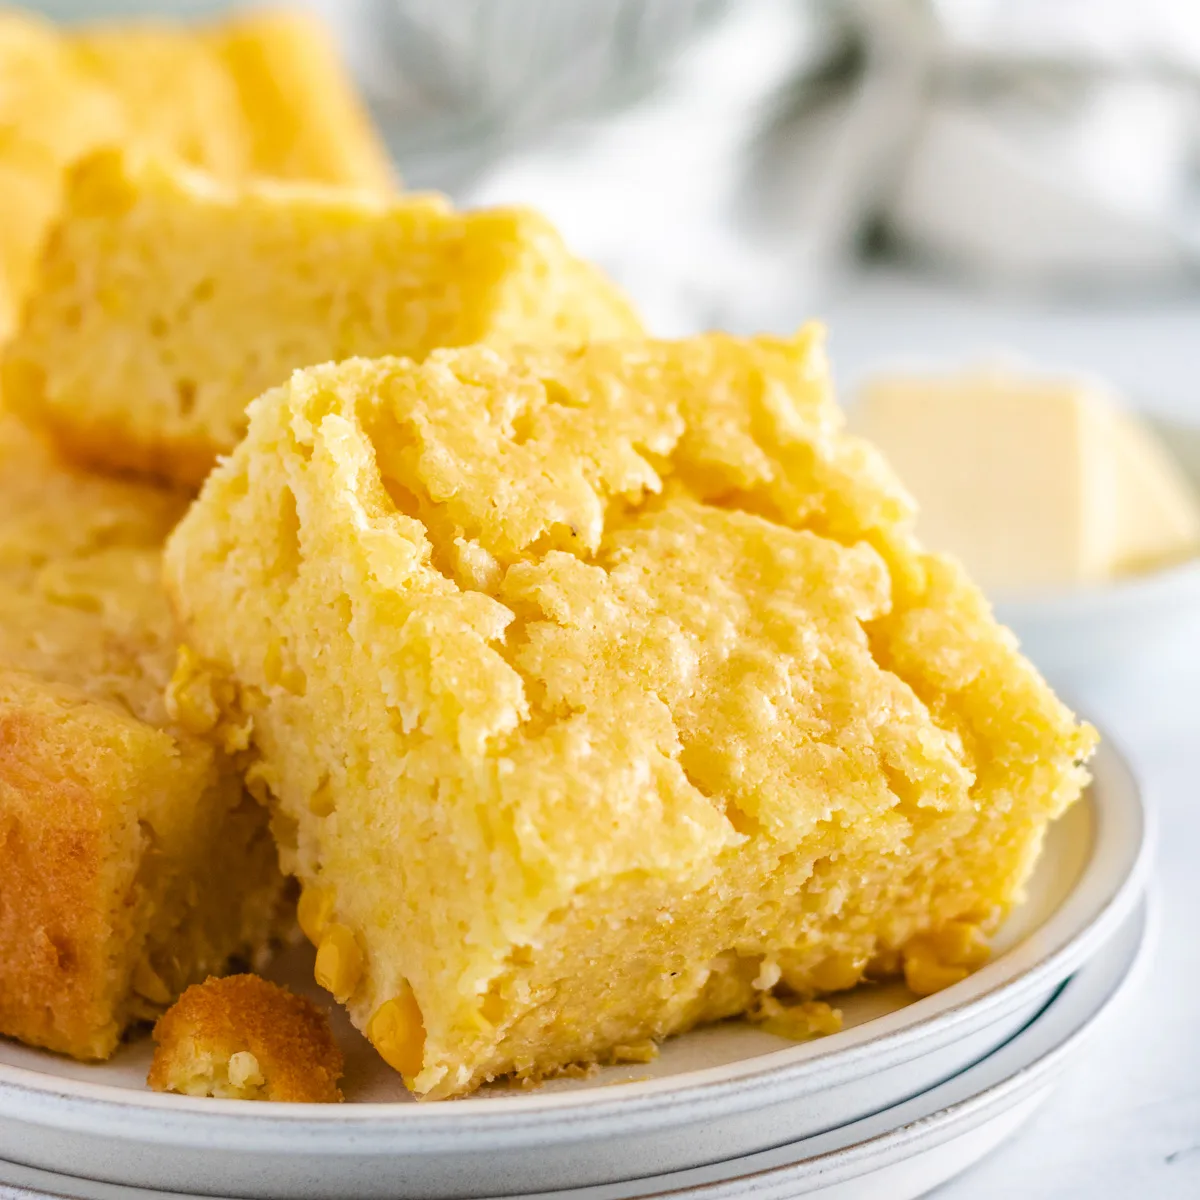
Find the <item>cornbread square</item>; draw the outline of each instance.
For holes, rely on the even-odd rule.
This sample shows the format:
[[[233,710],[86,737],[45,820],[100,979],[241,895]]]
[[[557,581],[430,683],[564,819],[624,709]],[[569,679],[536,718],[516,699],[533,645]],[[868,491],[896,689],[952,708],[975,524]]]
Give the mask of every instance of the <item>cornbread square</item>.
[[[154,1037],[157,1046],[147,1082],[155,1090],[221,1098],[283,1102],[334,1103],[343,1099],[338,1083],[344,1068],[343,1056],[332,1033],[327,1014],[307,999],[251,973],[219,978],[213,977],[190,987],[156,1023]]]
[[[397,186],[390,159],[340,59],[328,30],[315,16],[300,9],[252,11],[213,22],[190,24],[151,20],[105,23],[73,30],[66,35],[73,58],[84,76],[101,84],[119,100],[129,144],[185,161],[231,181],[256,176],[313,181],[389,192]]]
[[[196,485],[245,432],[245,407],[258,393],[285,380],[293,368],[352,356],[396,353],[419,357],[440,346],[547,339],[571,342],[637,332],[638,322],[618,289],[569,252],[546,221],[523,209],[456,213],[441,198],[422,196],[387,199],[294,185],[216,186],[211,179],[150,160],[137,162],[104,153],[77,167],[69,184],[64,217],[43,261],[40,282],[7,355],[4,385],[12,403],[48,425],[74,457]]]
[[[174,724],[163,697],[175,661],[176,641],[161,582],[161,542],[186,503],[179,497],[141,486],[88,477],[61,464],[41,440],[9,415],[0,417],[0,1033],[83,1058],[105,1058],[131,1021],[155,1016],[190,982],[263,948],[275,927],[283,886],[264,811],[246,792],[230,760],[212,745]]]
[[[805,1000],[901,969],[924,992],[961,978],[980,958],[981,942],[1019,898],[1049,822],[1079,796],[1094,735],[1055,698],[955,562],[921,552],[906,495],[872,448],[842,432],[817,328],[789,340],[708,336],[680,342],[621,341],[572,350],[471,348],[433,353],[422,365],[390,357],[303,370],[253,404],[248,437],[214,473],[166,547],[166,584],[196,659],[175,686],[201,709],[222,694],[229,727],[250,730],[254,779],[272,795],[284,868],[301,878],[300,923],[317,944],[316,974],[419,1096],[452,1097],[508,1072],[537,1076],[759,1006],[775,992]]]
[[[120,136],[122,115],[116,101],[102,88],[80,77],[52,24],[12,11],[0,11],[0,193],[4,218],[0,223],[0,342],[16,324],[19,307],[37,262],[44,231],[56,213],[60,197],[62,174],[68,164],[89,151]]]
[[[320,23],[300,12],[258,12],[211,24],[117,23],[66,31],[28,13],[0,11],[0,195],[4,202],[4,221],[0,226],[0,341],[16,324],[46,233],[59,209],[65,168],[100,147],[129,144],[180,159],[232,181],[258,175],[311,179],[329,183],[391,191],[395,183],[388,159]]]

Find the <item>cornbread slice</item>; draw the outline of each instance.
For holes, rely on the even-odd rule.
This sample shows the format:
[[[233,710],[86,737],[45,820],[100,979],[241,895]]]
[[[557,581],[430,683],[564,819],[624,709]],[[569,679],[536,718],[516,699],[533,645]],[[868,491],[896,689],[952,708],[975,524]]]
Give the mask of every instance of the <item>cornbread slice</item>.
[[[344,1070],[343,1056],[335,1040],[326,1014],[310,1001],[257,976],[245,974],[221,978],[213,977],[189,988],[158,1021],[153,1034],[157,1045],[147,1082],[154,1090],[233,1099],[320,1103],[340,1102],[343,1098],[337,1083]]]
[[[386,151],[375,134],[321,24],[301,12],[258,12],[208,25],[120,22],[66,32],[31,14],[0,11],[0,189],[5,217],[0,229],[0,341],[16,323],[47,231],[58,211],[66,167],[97,148],[125,143],[180,159],[232,181],[258,175],[297,178],[390,191],[395,183]]]
[[[166,581],[195,658],[174,686],[198,710],[224,697],[224,724],[251,731],[255,782],[272,794],[283,865],[301,878],[300,923],[317,944],[316,974],[419,1096],[453,1097],[503,1073],[541,1074],[749,1009],[774,990],[808,999],[902,967],[920,991],[965,975],[981,938],[1019,898],[1050,821],[1079,796],[1094,735],[1058,702],[954,562],[923,553],[912,537],[909,500],[871,447],[843,433],[816,328],[790,341],[709,336],[676,343],[622,341],[575,350],[471,348],[433,353],[425,362],[359,360],[302,371],[252,405],[248,437],[218,469],[167,544]]]
[[[274,924],[283,885],[263,809],[248,796],[227,757],[175,725],[166,711],[163,695],[177,652],[172,623],[160,582],[161,542],[184,506],[181,498],[149,488],[84,476],[62,465],[43,442],[11,416],[0,419],[0,1033],[83,1058],[106,1058],[130,1022],[157,1014],[188,983],[264,946]]]
[[[117,22],[81,28],[66,35],[71,52],[83,75],[102,84],[119,101],[129,144],[183,160],[231,181],[256,176],[316,181],[388,192],[397,184],[390,160],[337,54],[329,32],[316,17],[301,10],[274,9],[252,12],[209,23],[186,24],[161,21]]]
[[[4,219],[0,223],[0,342],[16,324],[20,302],[27,289],[39,255],[43,233],[58,209],[63,171],[68,164],[89,151],[120,136],[121,109],[105,90],[79,76],[52,24],[12,11],[0,11],[0,193]]]
[[[74,170],[63,219],[44,259],[40,284],[8,353],[4,385],[13,404],[48,425],[75,457],[198,485],[218,455],[232,450],[245,428],[245,405],[264,389],[282,382],[295,367],[360,355],[395,353],[418,357],[437,347],[485,341],[556,340],[571,342],[636,332],[637,320],[616,288],[568,252],[553,229],[537,215],[520,209],[456,213],[440,198],[426,196],[384,200],[342,191],[268,185],[225,190],[206,178],[152,161],[131,162],[116,154],[101,154]]]

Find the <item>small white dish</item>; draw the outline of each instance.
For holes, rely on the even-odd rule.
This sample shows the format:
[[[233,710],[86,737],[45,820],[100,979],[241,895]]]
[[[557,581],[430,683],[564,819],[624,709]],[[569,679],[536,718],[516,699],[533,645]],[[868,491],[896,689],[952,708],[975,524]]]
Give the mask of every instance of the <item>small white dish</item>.
[[[861,990],[844,998],[848,1029],[832,1037],[795,1046],[738,1023],[726,1023],[668,1042],[659,1061],[645,1068],[611,1068],[586,1081],[567,1081],[526,1094],[500,1088],[467,1100],[422,1106],[405,1101],[395,1076],[347,1033],[349,1102],[340,1106],[291,1106],[158,1095],[145,1090],[146,1045],[131,1046],[110,1063],[91,1067],[8,1043],[0,1044],[0,1159],[71,1175],[149,1188],[245,1197],[438,1198],[506,1194],[618,1181],[726,1160],[832,1130],[925,1091],[988,1055],[1036,1016],[1063,981],[1102,948],[1138,902],[1147,866],[1146,821],[1136,783],[1117,751],[1106,743],[1097,756],[1089,796],[1053,828],[1026,901],[1003,930],[996,959],[961,984],[916,1002],[901,989]]]
[[[1200,642],[1200,560],[1193,560],[1110,584],[1034,599],[995,602],[996,617],[1017,634],[1023,651],[1053,683],[1071,683],[1088,674],[1118,670],[1164,652],[1171,647],[1190,647]]]
[[[952,1079],[897,1106],[816,1137],[713,1166],[617,1184],[524,1195],[511,1200],[737,1200],[752,1196],[762,1200],[788,1200],[802,1194],[831,1200],[871,1200],[882,1195],[901,1200],[922,1195],[974,1165],[1017,1131],[1049,1095],[1063,1070],[1086,1045],[1099,1018],[1130,988],[1146,958],[1153,924],[1144,899],[1105,946],[1063,985],[1041,1014],[996,1052]],[[0,1196],[5,1200],[172,1200],[187,1200],[179,1193],[134,1189],[0,1163]]]

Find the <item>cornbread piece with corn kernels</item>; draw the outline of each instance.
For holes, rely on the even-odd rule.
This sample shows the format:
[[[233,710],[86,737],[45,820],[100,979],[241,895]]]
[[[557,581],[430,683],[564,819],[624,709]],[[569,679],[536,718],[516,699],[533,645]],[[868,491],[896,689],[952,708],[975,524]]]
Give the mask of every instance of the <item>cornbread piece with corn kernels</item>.
[[[395,186],[388,159],[321,25],[308,15],[283,11],[253,13],[214,23],[120,22],[62,30],[30,13],[0,12],[0,192],[5,217],[0,226],[0,339],[12,331],[33,275],[45,234],[59,211],[65,170],[79,158],[104,146],[127,145],[178,159],[231,181],[260,176],[303,179],[391,192]]]
[[[679,343],[617,342],[576,350],[440,351],[419,366],[403,360],[355,361],[300,372],[252,405],[248,438],[216,472],[167,545],[167,585],[199,662],[186,687],[240,691],[225,720],[252,733],[256,777],[275,799],[284,865],[302,879],[301,924],[318,945],[317,975],[418,1095],[453,1097],[503,1073],[543,1074],[762,1005],[765,991],[806,999],[852,986],[868,971],[900,970],[911,947],[918,984],[937,968],[968,969],[980,940],[1019,897],[1049,822],[1080,795],[1093,736],[1056,700],[954,562],[924,554],[913,540],[908,499],[871,448],[841,432],[817,329],[789,341],[709,336]]]
[[[437,197],[372,199],[369,195],[282,185],[225,189],[194,173],[104,153],[77,168],[69,185],[64,218],[43,262],[40,282],[6,358],[4,386],[13,405],[48,425],[75,457],[197,485],[244,432],[246,406],[258,393],[285,380],[296,367],[359,355],[394,353],[420,357],[436,347],[491,341],[579,341],[634,332],[638,322],[622,296],[590,266],[571,256],[549,224],[530,212],[502,210],[456,213]]]
[[[343,1100],[338,1084],[345,1063],[326,1016],[314,1003],[255,975],[246,974],[210,979],[189,988],[158,1021],[153,1034],[157,1046],[147,1082],[154,1090],[220,1098],[285,1102],[331,1103]]]
[[[129,1023],[158,1014],[187,984],[225,966],[232,955],[252,956],[264,947],[276,924],[283,886],[264,812],[245,792],[231,762],[208,742],[177,727],[162,699],[177,655],[173,625],[161,585],[161,542],[185,505],[180,497],[145,487],[89,477],[62,465],[40,439],[10,416],[0,415],[0,1033],[83,1058],[106,1058]]]

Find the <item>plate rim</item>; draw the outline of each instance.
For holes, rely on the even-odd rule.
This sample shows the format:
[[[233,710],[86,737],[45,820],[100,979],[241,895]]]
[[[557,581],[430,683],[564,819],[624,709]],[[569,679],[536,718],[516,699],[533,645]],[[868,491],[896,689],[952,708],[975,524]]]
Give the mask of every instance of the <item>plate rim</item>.
[[[436,1154],[467,1136],[483,1148],[512,1145],[514,1135],[539,1146],[561,1140],[609,1136],[614,1122],[665,1128],[702,1119],[706,1111],[723,1115],[748,1111],[822,1087],[832,1074],[871,1070],[916,1057],[923,1049],[951,1040],[957,1028],[990,1011],[997,1019],[1039,988],[1049,989],[1081,965],[1136,904],[1151,856],[1152,820],[1133,770],[1110,737],[1104,737],[1092,765],[1093,783],[1083,799],[1093,805],[1095,824],[1091,854],[1077,883],[1046,921],[1018,944],[959,984],[832,1037],[666,1078],[584,1090],[429,1104],[390,1101],[321,1106],[181,1097],[50,1075],[35,1069],[0,1063],[0,1118],[63,1131],[85,1131],[124,1140],[136,1139],[161,1144],[219,1143],[230,1150],[251,1149],[260,1153],[294,1146],[301,1137],[311,1150],[329,1154],[371,1152],[363,1140],[394,1154],[397,1139],[421,1138],[417,1152]],[[1040,952],[1035,944],[1050,937],[1052,949]]]
[[[767,1188],[804,1181],[790,1178],[797,1168],[824,1173],[823,1183],[835,1183],[869,1174],[875,1167],[861,1169],[862,1160],[874,1158],[882,1168],[972,1131],[992,1117],[1001,1115],[1041,1090],[1050,1088],[1080,1043],[1090,1037],[1094,1026],[1141,978],[1151,958],[1159,926],[1159,902],[1152,889],[1139,895],[1138,903],[1110,942],[1063,985],[1039,1016],[991,1054],[956,1075],[900,1103],[826,1133],[720,1163],[626,1181],[548,1193],[557,1200],[567,1200],[578,1192],[579,1200],[611,1200],[611,1189],[645,1185],[659,1190],[625,1194],[624,1200],[718,1200],[731,1187],[752,1181]],[[99,1183],[108,1188],[122,1186],[41,1170],[6,1161],[0,1163],[0,1175],[8,1168],[30,1172],[38,1178],[14,1184],[0,1180],[0,1188],[14,1188],[21,1197],[55,1197],[59,1192],[29,1188]],[[790,1160],[760,1165],[762,1159],[786,1155],[807,1145],[826,1143],[858,1128],[863,1137]],[[1028,1042],[1044,1040],[1049,1023],[1070,1025],[1063,1037],[1055,1037],[1048,1049],[1028,1059]],[[1115,968],[1106,958],[1113,944],[1124,933],[1134,942]],[[1115,975],[1098,1001],[1090,1000],[1092,972]],[[1082,987],[1087,1011],[1081,1022],[1062,1011]],[[179,1195],[181,1200],[193,1200],[193,1195],[132,1187],[130,1197]],[[997,1063],[1004,1063],[1000,1077],[963,1096],[980,1075],[995,1076]],[[705,1180],[687,1181],[684,1176],[728,1169],[730,1173]],[[513,1195],[512,1200],[538,1200],[537,1193]],[[732,1172],[749,1160],[753,1170]],[[948,1090],[956,1096],[941,1103]],[[887,1124],[902,1112],[900,1123]]]
[[[799,1148],[864,1126],[863,1138],[790,1161],[691,1185],[641,1193],[627,1200],[716,1200],[728,1186],[754,1181],[756,1187],[804,1181],[790,1177],[801,1167],[806,1173],[821,1171],[826,1185],[862,1176],[972,1130],[989,1118],[998,1104],[1004,1113],[1040,1088],[1051,1086],[1068,1061],[1106,1013],[1134,987],[1149,962],[1158,927],[1158,903],[1152,891],[1142,891],[1114,937],[1128,936],[1132,944],[1116,963],[1090,961],[1062,985],[1043,1013],[996,1051],[949,1079],[901,1103],[836,1130],[792,1144]],[[1047,1037],[1047,1024],[1053,1031],[1066,1024],[1068,1030],[1044,1051],[1024,1062],[1030,1040],[1036,1044]],[[979,1076],[992,1077],[1001,1063],[1001,1077],[941,1105],[942,1095],[973,1087]],[[1087,973],[1090,966],[1105,981],[1103,995],[1092,1001],[1090,989],[1095,986]],[[866,1133],[902,1109],[905,1115],[901,1123],[878,1132]],[[600,1200],[604,1184],[592,1189],[579,1189],[580,1200]],[[670,1173],[633,1182],[655,1184],[672,1182]],[[787,1153],[787,1146],[744,1157],[751,1158]],[[1080,1020],[1068,1001],[1088,1009]],[[860,1169],[863,1158],[880,1160],[865,1170]],[[512,1200],[538,1200],[535,1195]],[[1007,1066],[1014,1057],[1019,1065]]]

